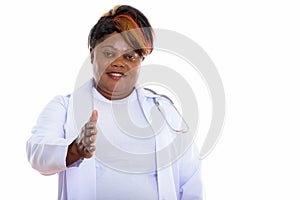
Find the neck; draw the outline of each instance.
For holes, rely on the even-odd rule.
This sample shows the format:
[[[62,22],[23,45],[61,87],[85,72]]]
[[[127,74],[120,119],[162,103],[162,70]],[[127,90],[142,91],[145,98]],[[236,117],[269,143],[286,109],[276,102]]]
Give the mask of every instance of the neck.
[[[131,90],[119,92],[116,91],[112,92],[104,90],[98,86],[96,88],[98,92],[106,98],[110,100],[119,100],[127,97],[131,94],[134,89],[133,87]]]

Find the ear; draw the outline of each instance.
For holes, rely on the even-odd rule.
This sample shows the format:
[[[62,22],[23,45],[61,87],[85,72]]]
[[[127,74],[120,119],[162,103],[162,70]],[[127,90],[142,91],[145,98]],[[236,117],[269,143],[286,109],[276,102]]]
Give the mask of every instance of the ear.
[[[93,63],[94,56],[94,52],[93,48],[90,48],[90,61],[92,65]]]

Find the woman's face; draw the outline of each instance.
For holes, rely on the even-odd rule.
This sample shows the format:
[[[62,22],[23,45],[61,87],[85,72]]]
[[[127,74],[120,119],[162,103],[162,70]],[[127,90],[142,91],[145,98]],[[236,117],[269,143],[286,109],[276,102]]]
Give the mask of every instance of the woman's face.
[[[135,52],[133,48],[128,45],[123,38],[120,33],[113,33],[106,36],[105,40],[96,45],[95,48],[90,50],[91,60],[93,67],[93,72],[97,90],[105,97],[109,99],[121,99],[126,97],[132,92],[138,78],[139,69],[142,59],[139,54]]]

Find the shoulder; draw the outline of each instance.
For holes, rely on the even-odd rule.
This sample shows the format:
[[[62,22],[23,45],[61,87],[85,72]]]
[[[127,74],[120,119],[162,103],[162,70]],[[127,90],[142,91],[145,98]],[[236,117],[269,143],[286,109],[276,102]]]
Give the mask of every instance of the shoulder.
[[[59,132],[65,121],[67,113],[69,103],[70,95],[55,95],[42,110],[39,115],[36,126],[34,127],[32,131],[35,132],[39,132],[39,131],[43,132],[45,130],[56,130],[56,132]]]
[[[61,115],[65,115],[68,109],[69,105],[69,103],[71,95],[69,94],[67,95],[57,95],[52,98],[46,105],[40,114],[40,117],[43,117],[51,115],[52,116],[56,116],[56,117]]]
[[[57,95],[52,98],[48,104],[48,106],[60,106],[66,108],[68,107],[71,95],[72,94],[67,94],[69,95]]]

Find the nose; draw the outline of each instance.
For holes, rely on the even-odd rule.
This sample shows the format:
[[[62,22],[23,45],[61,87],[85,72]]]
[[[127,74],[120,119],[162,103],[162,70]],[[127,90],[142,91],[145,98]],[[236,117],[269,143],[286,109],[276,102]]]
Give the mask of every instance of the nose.
[[[115,67],[116,68],[123,68],[127,65],[126,64],[123,56],[122,55],[118,57],[112,61],[111,66]]]

